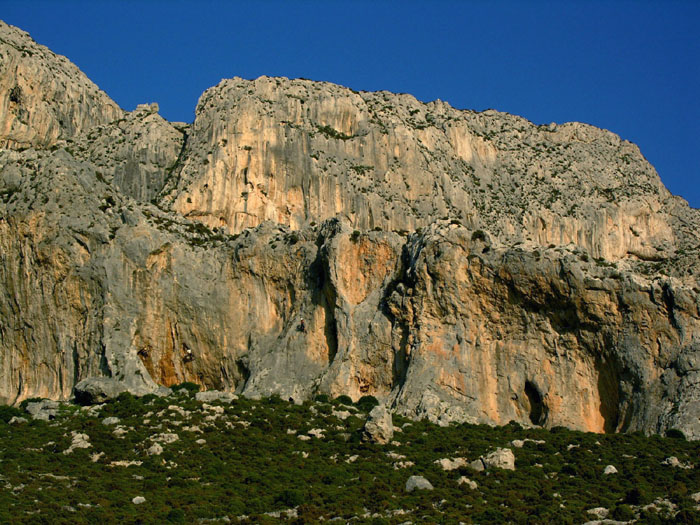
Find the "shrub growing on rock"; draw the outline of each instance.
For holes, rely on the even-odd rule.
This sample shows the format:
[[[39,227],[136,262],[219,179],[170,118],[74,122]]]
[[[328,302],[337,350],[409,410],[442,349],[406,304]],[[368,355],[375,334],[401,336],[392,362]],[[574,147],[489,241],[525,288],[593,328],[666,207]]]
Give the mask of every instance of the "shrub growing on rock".
[[[379,405],[379,401],[373,396],[369,395],[365,395],[360,398],[355,405],[359,409],[367,412],[371,410],[376,406]]]
[[[184,382],[177,385],[170,387],[175,392],[184,392],[190,395],[193,395],[200,391],[201,386],[192,382]]]
[[[345,405],[349,406],[353,404],[353,402],[351,398],[347,395],[340,395],[334,400],[334,404],[341,405]]]
[[[23,415],[22,411],[14,407],[4,405],[0,405],[0,421],[7,423],[14,417],[22,417]]]

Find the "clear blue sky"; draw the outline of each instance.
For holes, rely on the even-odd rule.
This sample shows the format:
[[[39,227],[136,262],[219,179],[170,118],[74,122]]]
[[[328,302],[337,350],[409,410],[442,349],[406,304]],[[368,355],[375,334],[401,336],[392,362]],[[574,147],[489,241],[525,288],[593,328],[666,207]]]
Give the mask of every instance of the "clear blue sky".
[[[385,90],[410,93],[425,101],[441,98],[456,107],[480,110],[491,108],[521,115],[536,123],[579,121],[606,128],[637,144],[671,191],[700,207],[700,1],[511,1],[353,1],[220,1],[58,1],[0,0],[0,18],[29,32],[40,43],[69,58],[126,110],[142,102],[159,102],[162,115],[171,120],[192,121],[198,95],[224,77],[274,75],[330,81],[359,90]]]

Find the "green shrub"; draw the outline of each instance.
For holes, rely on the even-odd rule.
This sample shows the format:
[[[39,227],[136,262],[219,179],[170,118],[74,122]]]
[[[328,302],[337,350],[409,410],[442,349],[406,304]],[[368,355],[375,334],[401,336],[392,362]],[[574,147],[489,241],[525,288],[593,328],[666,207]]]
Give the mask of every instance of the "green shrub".
[[[635,487],[629,491],[625,494],[624,503],[635,505],[640,505],[646,503],[650,500],[649,496],[643,488],[639,487]]]
[[[0,421],[7,423],[14,417],[20,417],[23,415],[22,411],[14,407],[9,406],[5,405],[0,405]]]
[[[682,431],[678,429],[673,428],[668,430],[667,429],[666,434],[665,434],[667,438],[679,439],[686,440],[686,436],[685,435]]]
[[[182,509],[173,509],[168,513],[166,518],[169,523],[186,523],[185,514]]]
[[[380,403],[378,401],[374,396],[369,395],[365,395],[360,398],[355,405],[361,410],[365,411],[369,411]]]
[[[630,507],[626,504],[617,505],[613,510],[612,515],[613,518],[620,521],[628,521],[634,519],[634,513]]]
[[[34,398],[29,398],[24,400],[20,403],[19,407],[22,411],[26,411],[26,408],[29,403],[38,402],[42,401],[44,399],[40,397],[32,397]]]
[[[334,401],[334,403],[338,404],[347,405],[352,405],[353,403],[352,399],[349,396],[345,395],[339,395]]]
[[[200,391],[201,386],[192,382],[184,382],[177,385],[172,386],[171,389],[175,392],[181,392],[183,391],[189,395],[193,395]]]
[[[328,403],[330,400],[328,395],[324,394],[319,394],[314,397],[314,401],[318,402],[319,403]]]
[[[302,504],[304,502],[304,498],[302,492],[298,490],[292,489],[287,489],[282,492],[275,498],[275,502],[283,505],[287,507],[295,507]]]
[[[471,239],[473,241],[486,241],[487,237],[486,233],[482,230],[477,230],[473,232]]]

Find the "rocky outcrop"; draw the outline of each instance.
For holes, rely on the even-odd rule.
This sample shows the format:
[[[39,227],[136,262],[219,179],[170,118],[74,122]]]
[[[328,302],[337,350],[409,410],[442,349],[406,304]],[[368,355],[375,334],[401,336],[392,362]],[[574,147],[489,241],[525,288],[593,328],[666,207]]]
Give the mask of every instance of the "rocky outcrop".
[[[74,386],[73,391],[76,402],[85,405],[92,405],[101,403],[118,398],[119,395],[125,392],[138,395],[143,395],[149,393],[156,393],[161,396],[170,394],[170,389],[163,387],[154,390],[150,385],[146,385],[141,381],[132,382],[133,377],[126,376],[122,381],[107,377],[91,377],[81,380]]]
[[[364,425],[363,434],[364,440],[380,444],[386,444],[390,442],[393,437],[394,431],[391,413],[387,408],[381,405],[376,405],[370,412],[367,420]]]
[[[66,58],[55,54],[32,40],[27,33],[0,21],[0,146],[5,148],[48,147],[60,139],[71,140],[96,125],[110,122],[122,116],[123,112],[115,103]]]
[[[93,378],[141,394],[186,381],[222,391],[256,397],[272,394],[300,401],[317,394],[374,396],[395,412],[444,424],[454,421],[569,427],[597,432],[682,430],[688,438],[700,439],[700,332],[699,213],[668,193],[636,147],[605,131],[580,124],[536,126],[518,117],[495,112],[458,111],[441,102],[422,104],[407,95],[355,92],[329,84],[264,77],[255,81],[227,80],[203,94],[192,126],[165,122],[152,104],[124,114],[87,86],[73,127],[43,125],[66,109],[59,103],[32,122],[24,139],[8,131],[0,153],[0,402],[15,403],[30,397],[69,399],[78,383]],[[37,63],[37,86],[43,86],[40,71],[69,66],[12,28],[1,26],[22,42],[0,43],[4,55],[38,47],[26,65]],[[13,115],[0,113],[0,130],[17,130]]]
[[[414,475],[409,477],[410,478],[406,481],[405,488],[406,492],[411,492],[415,490],[433,490],[433,486],[426,478],[422,476],[418,476]]]
[[[689,230],[677,236],[678,204],[634,145],[609,132],[578,123],[538,126],[520,117],[489,110],[481,113],[454,109],[440,100],[423,105],[410,95],[358,92],[328,83],[264,77],[249,81],[238,78],[226,80],[202,94],[180,168],[165,199],[178,213],[235,233],[269,220],[296,228],[341,214],[348,218],[352,227],[361,230],[413,231],[442,218],[454,219],[473,229],[487,228],[503,241],[542,245],[575,243],[594,256],[609,259],[662,260],[679,248],[697,247],[700,238]]]
[[[133,112],[125,113],[123,118],[95,128],[67,146],[77,158],[91,163],[96,169],[99,177],[117,187],[120,192],[142,202],[150,202],[162,191],[166,180],[176,167],[185,139],[188,126],[181,123],[170,123],[158,115],[158,104],[144,104],[138,106]]]

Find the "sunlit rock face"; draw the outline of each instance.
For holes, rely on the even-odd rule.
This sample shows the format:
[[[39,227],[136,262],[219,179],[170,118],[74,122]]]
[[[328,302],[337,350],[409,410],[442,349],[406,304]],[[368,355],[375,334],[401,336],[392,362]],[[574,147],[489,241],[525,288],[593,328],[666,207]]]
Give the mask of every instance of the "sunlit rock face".
[[[177,213],[235,233],[268,220],[296,228],[340,214],[348,218],[353,227],[364,230],[413,231],[442,218],[457,219],[469,227],[486,227],[504,241],[541,245],[573,243],[586,249],[593,257],[654,259],[666,257],[678,247],[674,200],[635,146],[609,132],[578,123],[538,126],[520,117],[493,111],[477,112],[457,110],[440,101],[422,104],[410,95],[358,92],[327,83],[262,77],[252,82],[234,77],[206,91],[200,99],[181,165],[165,196]]]
[[[440,101],[424,104],[407,95],[356,92],[327,83],[271,78],[225,80],[202,95],[193,125],[166,122],[152,103],[124,113],[71,65],[9,26],[0,25],[0,53],[9,58],[0,65],[0,376],[0,402],[15,403],[30,397],[70,398],[75,384],[89,377],[113,377],[137,394],[185,381],[255,397],[276,394],[299,401],[318,393],[375,396],[396,412],[445,424],[456,421],[571,427],[595,432],[683,430],[689,438],[700,438],[699,212],[668,192],[636,147],[611,133],[578,123],[538,126],[508,113],[459,111]],[[45,93],[18,99],[31,115],[20,123],[11,63],[22,73],[21,92],[31,85]]]
[[[32,40],[27,33],[0,21],[0,146],[6,148],[49,147],[59,139],[72,139],[95,125],[109,122],[121,116],[123,112],[115,103],[66,58],[55,54]]]

